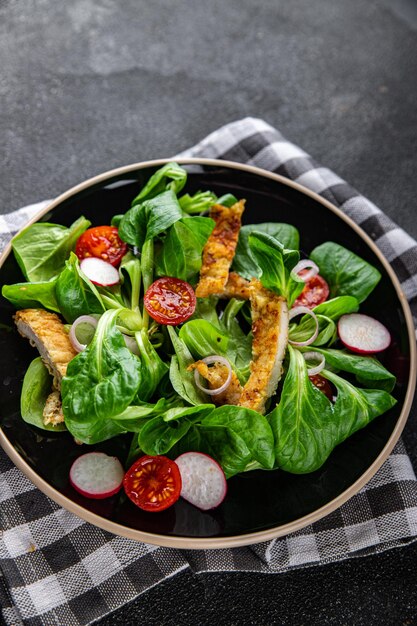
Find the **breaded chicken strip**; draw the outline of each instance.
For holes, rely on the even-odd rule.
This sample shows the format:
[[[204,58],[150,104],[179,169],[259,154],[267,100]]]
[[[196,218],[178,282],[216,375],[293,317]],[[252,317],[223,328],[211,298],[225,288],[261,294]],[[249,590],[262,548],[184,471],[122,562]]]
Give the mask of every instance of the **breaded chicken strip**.
[[[246,300],[250,299],[250,282],[235,272],[230,272],[223,293],[221,293],[220,297],[225,298],[235,298],[239,299]]]
[[[243,389],[238,405],[242,406],[264,413],[266,400],[272,396],[275,392],[282,373],[282,362],[284,358],[288,339],[288,307],[285,299],[262,286],[259,280],[253,279],[250,284],[251,295],[252,323],[253,340],[252,349],[251,374]]]
[[[42,309],[24,309],[16,312],[14,319],[19,333],[24,337],[28,338],[32,346],[37,348],[44,363],[54,380],[53,387],[59,390],[61,381],[66,372],[69,361],[77,355],[76,351],[73,347],[63,324],[59,317],[55,314]]]
[[[59,391],[55,390],[50,393],[46,401],[45,406],[43,412],[43,421],[45,425],[49,424],[56,425],[64,422],[64,418],[60,393]]]
[[[214,363],[210,368],[204,361],[198,361],[187,367],[188,371],[197,370],[202,377],[207,380],[209,389],[216,389],[222,386],[226,380],[229,372],[228,368],[223,363]],[[219,406],[227,404],[237,404],[242,392],[242,387],[234,371],[232,371],[232,375],[230,383],[226,389],[219,394],[211,396],[213,403]]]
[[[200,272],[200,279],[196,289],[196,297],[206,297],[217,294],[222,294],[225,288],[229,275],[229,269],[233,260],[238,239],[241,223],[241,217],[244,210],[245,200],[240,200],[231,207],[227,207],[220,205],[215,205],[211,208],[210,217],[215,220],[216,224],[203,250],[203,257],[202,266]]]

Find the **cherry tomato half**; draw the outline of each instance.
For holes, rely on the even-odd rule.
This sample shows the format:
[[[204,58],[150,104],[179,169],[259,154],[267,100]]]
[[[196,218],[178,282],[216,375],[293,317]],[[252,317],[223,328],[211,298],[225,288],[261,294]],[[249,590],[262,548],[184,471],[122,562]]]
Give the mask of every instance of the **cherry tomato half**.
[[[325,301],[329,295],[329,287],[326,281],[318,274],[306,281],[304,289],[295,301],[293,306],[305,306],[311,309]],[[301,270],[298,275],[302,277],[304,273],[309,270]]]
[[[194,313],[196,305],[196,297],[193,289],[190,284],[180,279],[169,277],[163,277],[156,280],[147,290],[144,297],[144,305],[150,316],[160,324],[167,325],[177,325],[185,321]]]
[[[138,459],[130,468],[126,473],[123,482],[125,491],[130,500],[141,509],[151,512],[157,512],[162,511],[174,504],[179,498],[182,486],[181,475],[178,467],[175,462],[164,456],[151,456],[147,455]]]
[[[328,380],[322,376],[318,374],[309,377],[312,384],[316,386],[320,391],[326,395],[329,400],[333,400],[332,399],[334,395],[333,391],[332,386]]]
[[[109,263],[114,266],[118,266],[122,258],[126,253],[128,249],[127,244],[120,239],[117,228],[112,226],[98,226],[86,230],[79,238],[76,245],[75,253],[80,260],[89,257],[97,257]]]

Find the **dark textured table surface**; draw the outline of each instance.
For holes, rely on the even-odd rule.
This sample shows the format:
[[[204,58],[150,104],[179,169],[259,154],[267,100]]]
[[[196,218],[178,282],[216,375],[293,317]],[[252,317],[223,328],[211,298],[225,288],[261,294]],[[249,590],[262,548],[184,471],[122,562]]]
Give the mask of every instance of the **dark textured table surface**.
[[[415,161],[417,144],[417,6],[414,0],[294,0],[285,3],[281,0],[204,0],[169,2],[165,0],[73,0],[67,3],[50,0],[0,0],[0,212],[6,213],[23,205],[49,198],[99,172],[132,162],[168,156],[189,146],[220,125],[248,115],[262,117],[365,194],[417,238]],[[99,623],[109,625],[271,624],[368,624],[417,624],[417,544],[375,556],[275,575],[231,574],[192,576],[186,572],[163,583]],[[405,443],[417,468],[416,418],[406,426]]]

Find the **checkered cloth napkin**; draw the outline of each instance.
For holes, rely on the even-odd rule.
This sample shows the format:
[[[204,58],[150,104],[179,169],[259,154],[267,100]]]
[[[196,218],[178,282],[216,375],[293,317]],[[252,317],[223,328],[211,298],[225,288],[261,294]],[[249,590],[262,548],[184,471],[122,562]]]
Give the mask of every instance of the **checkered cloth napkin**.
[[[248,571],[271,573],[283,572],[291,568],[324,563],[377,552],[412,542],[417,537],[417,480],[401,441],[389,458],[365,488],[336,511],[316,523],[286,537],[244,548],[203,551],[182,551],[148,545],[112,535],[85,522],[61,508],[39,491],[8,459],[4,453],[0,453],[0,602],[6,624],[36,625],[89,624],[118,608],[161,581],[189,567],[193,572]],[[417,322],[417,243],[399,228],[376,207],[331,171],[318,165],[300,148],[284,139],[278,131],[259,119],[248,118],[223,127],[180,156],[220,158],[248,163],[279,173],[308,187],[340,207],[371,236],[396,271]],[[0,217],[0,244],[5,244],[16,231],[44,205],[38,204]]]

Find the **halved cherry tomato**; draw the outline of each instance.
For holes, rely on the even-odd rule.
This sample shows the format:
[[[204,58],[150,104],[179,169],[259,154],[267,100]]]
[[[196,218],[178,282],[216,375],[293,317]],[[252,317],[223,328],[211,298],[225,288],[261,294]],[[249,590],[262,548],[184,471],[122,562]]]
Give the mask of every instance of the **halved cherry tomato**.
[[[75,253],[80,260],[89,257],[97,257],[109,263],[114,266],[118,266],[122,258],[126,253],[128,249],[127,244],[120,239],[117,228],[112,226],[98,226],[86,230],[79,238],[76,245]]]
[[[320,375],[318,374],[309,377],[312,384],[316,386],[320,391],[326,395],[329,400],[333,400],[332,399],[334,395],[332,387],[330,383],[327,379]]]
[[[144,297],[144,305],[150,316],[160,324],[167,325],[177,325],[185,321],[194,313],[196,305],[196,297],[193,289],[190,284],[180,279],[169,277],[163,277],[156,280],[147,290]]]
[[[126,473],[123,482],[125,491],[130,500],[141,509],[151,512],[158,512],[166,509],[176,502],[179,498],[182,486],[181,475],[178,467],[175,462],[164,456],[151,456],[147,455],[138,459],[130,468]]]
[[[329,287],[324,278],[323,278],[318,274],[307,280],[303,290],[294,303],[294,306],[305,306],[311,309],[325,301],[329,295]],[[302,270],[298,273],[301,278],[308,270]]]

